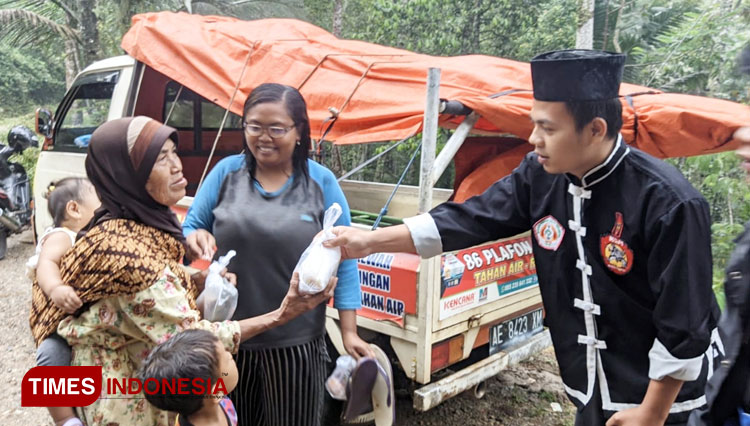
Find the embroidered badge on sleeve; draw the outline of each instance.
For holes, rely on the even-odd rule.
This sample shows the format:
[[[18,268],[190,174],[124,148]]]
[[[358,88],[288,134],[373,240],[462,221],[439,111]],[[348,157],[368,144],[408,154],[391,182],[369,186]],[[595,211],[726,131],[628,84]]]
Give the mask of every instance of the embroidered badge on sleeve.
[[[605,264],[612,272],[621,275],[627,274],[631,270],[634,258],[632,251],[626,243],[620,239],[624,228],[623,215],[619,212],[615,212],[615,223],[610,233],[601,237],[600,244],[601,254]]]

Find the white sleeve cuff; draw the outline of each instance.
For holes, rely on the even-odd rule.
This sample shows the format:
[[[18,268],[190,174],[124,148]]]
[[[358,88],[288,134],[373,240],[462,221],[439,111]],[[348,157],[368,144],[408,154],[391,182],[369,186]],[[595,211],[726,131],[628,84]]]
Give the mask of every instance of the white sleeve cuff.
[[[403,219],[404,224],[406,225],[410,233],[418,254],[423,258],[429,258],[441,254],[443,251],[440,235],[434,220],[429,213],[424,213],[413,217]]]
[[[653,380],[661,380],[665,377],[668,376],[678,380],[687,381],[691,381],[695,380],[699,377],[702,367],[704,354],[694,358],[684,359],[675,358],[658,339],[655,339],[649,354],[650,365],[649,366],[649,378]]]

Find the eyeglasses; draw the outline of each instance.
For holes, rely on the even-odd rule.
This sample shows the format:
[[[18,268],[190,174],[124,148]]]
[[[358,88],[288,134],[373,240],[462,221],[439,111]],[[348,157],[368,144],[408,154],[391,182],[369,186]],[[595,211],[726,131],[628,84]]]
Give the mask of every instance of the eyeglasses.
[[[284,137],[289,131],[296,126],[283,127],[279,126],[264,126],[253,124],[243,123],[244,130],[248,136],[257,137],[261,136],[266,129],[268,135],[272,138],[276,139]]]

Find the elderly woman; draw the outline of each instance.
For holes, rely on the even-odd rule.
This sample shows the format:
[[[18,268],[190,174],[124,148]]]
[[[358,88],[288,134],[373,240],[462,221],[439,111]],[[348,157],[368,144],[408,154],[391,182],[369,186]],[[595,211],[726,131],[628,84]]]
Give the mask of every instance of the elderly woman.
[[[307,158],[310,147],[310,128],[305,101],[297,88],[268,82],[257,87],[250,93],[243,107],[245,153],[228,157],[219,162],[209,174],[191,206],[183,225],[189,248],[196,254],[210,257],[215,243],[221,254],[233,248],[243,261],[232,263],[228,268],[238,276],[239,301],[235,316],[253,316],[263,312],[265,306],[278,304],[284,296],[287,281],[302,253],[322,227],[324,211],[336,201],[344,210],[336,225],[348,225],[351,219],[348,205],[332,171]],[[240,376],[238,386],[231,396],[239,415],[241,425],[318,426],[323,402],[327,354],[324,340],[325,306],[322,305],[283,326],[262,333],[243,343],[237,356]],[[360,307],[360,291],[356,260],[342,261],[337,272],[339,283],[334,296],[334,306],[339,311],[344,347],[354,357],[373,356],[369,346],[357,336],[355,310]]]
[[[287,322],[324,301],[333,293],[334,279],[323,294],[314,296],[299,296],[294,279],[278,309],[241,321],[208,322],[202,319],[194,303],[199,289],[179,263],[184,254],[184,240],[179,222],[169,208],[185,195],[186,182],[176,150],[177,137],[176,130],[146,117],[118,119],[104,124],[93,133],[86,163],[87,173],[102,200],[102,204],[84,234],[62,260],[62,279],[73,286],[85,305],[81,315],[64,317],[62,312],[50,306],[42,322],[50,333],[59,324],[56,331],[74,347],[72,365],[102,365],[104,380],[134,377],[135,372],[152,347],[188,327],[211,330],[228,350],[236,352],[241,341]],[[142,398],[124,399],[119,395],[108,398],[104,395],[92,405],[82,408],[81,418],[88,426],[105,425],[169,425],[168,413],[155,409]]]

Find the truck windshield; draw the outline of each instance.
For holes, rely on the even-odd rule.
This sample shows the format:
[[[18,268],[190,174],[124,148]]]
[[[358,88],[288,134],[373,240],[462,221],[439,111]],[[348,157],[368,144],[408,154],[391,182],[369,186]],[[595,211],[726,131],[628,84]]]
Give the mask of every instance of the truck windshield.
[[[96,128],[107,120],[114,90],[119,77],[119,71],[111,71],[84,76],[75,83],[62,107],[63,114],[55,132],[55,139],[54,148],[65,150],[85,150],[88,145],[90,136]]]

